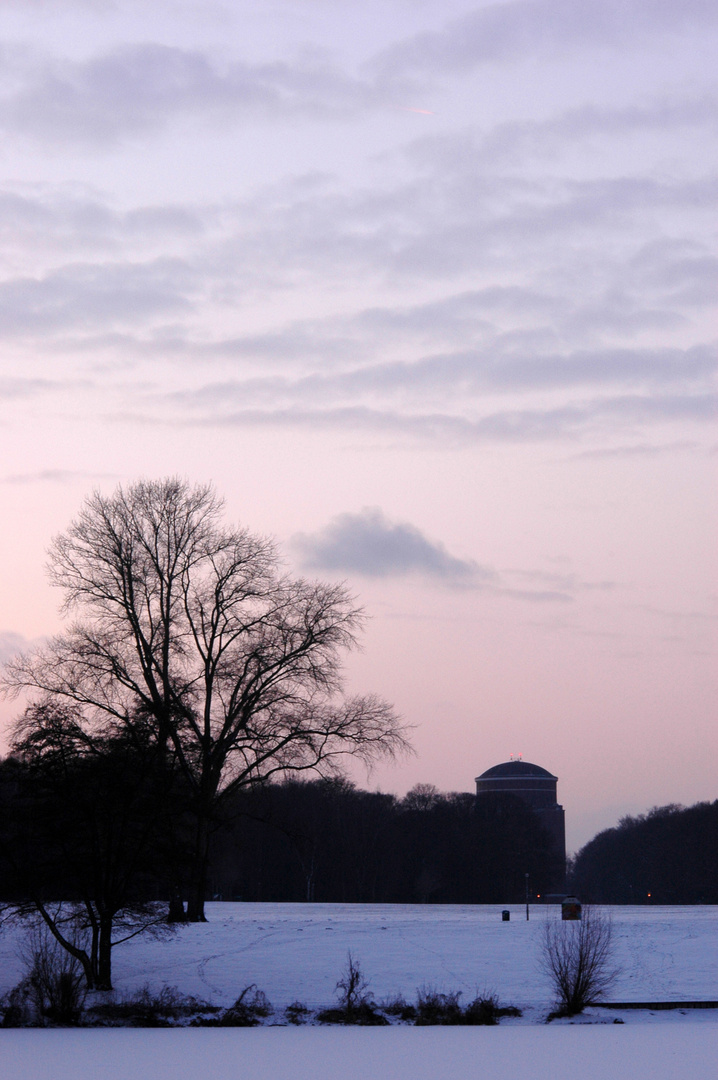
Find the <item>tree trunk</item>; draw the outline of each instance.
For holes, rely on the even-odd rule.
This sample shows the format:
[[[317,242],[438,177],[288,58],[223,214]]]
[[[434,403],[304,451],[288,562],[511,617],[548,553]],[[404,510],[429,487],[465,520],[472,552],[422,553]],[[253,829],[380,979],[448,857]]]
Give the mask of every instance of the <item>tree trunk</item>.
[[[99,939],[100,929],[98,920],[92,903],[85,900],[85,906],[90,926],[91,938],[90,958],[92,975],[94,985],[98,968],[98,961]]]
[[[170,894],[167,919],[168,923],[182,923],[188,921],[179,887],[173,887]]]
[[[207,881],[209,858],[209,843],[210,837],[209,820],[205,814],[199,813],[197,821],[194,850],[190,875],[189,892],[186,918],[188,922],[207,922],[204,908],[207,885]]]
[[[85,950],[75,945],[66,938],[60,930],[55,919],[41,901],[35,899],[35,906],[53,936],[63,948],[81,964],[86,981],[87,989],[91,990],[96,988],[96,977],[95,966]]]
[[[103,915],[100,919],[100,924],[98,950],[98,958],[96,984],[98,990],[111,990],[111,960],[113,916]]]

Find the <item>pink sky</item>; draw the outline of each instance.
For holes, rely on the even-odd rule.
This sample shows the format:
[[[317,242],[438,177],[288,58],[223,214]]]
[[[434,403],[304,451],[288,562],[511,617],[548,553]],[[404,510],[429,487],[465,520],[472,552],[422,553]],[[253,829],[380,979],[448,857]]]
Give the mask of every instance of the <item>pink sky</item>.
[[[2,4],[0,219],[1,446],[0,645],[4,656],[58,628],[57,602],[44,577],[44,551],[93,488],[173,473],[217,485],[231,520],[276,537],[295,571],[347,580],[371,616],[362,651],[347,664],[350,685],[386,695],[415,727],[416,757],[370,777],[369,784],[402,793],[418,781],[470,791],[476,774],[517,752],[557,774],[571,849],[621,817],[660,804],[716,798],[716,329],[716,89],[714,61],[718,9],[701,2],[513,0],[496,4],[403,0],[279,0],[269,4],[68,0],[52,3]]]

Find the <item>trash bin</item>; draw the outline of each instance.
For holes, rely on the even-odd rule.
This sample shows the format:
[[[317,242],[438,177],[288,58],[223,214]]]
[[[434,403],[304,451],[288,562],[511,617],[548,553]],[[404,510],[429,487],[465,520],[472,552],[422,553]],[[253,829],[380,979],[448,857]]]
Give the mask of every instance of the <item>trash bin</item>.
[[[502,921],[506,922],[511,920],[510,919],[510,910],[506,909],[502,911]]]
[[[581,904],[576,897],[566,896],[562,902],[562,920],[567,921],[581,921]]]

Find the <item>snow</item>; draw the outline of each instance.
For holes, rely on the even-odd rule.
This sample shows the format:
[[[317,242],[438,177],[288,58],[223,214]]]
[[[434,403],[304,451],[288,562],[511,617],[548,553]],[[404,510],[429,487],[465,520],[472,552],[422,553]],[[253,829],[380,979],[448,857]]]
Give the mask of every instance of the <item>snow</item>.
[[[607,1080],[715,1080],[718,1056],[718,1025],[678,1026],[606,1026],[494,1028],[433,1028],[335,1029],[315,1028],[136,1030],[0,1031],[1,1072],[4,1080],[200,1080],[335,1080],[439,1080],[455,1076],[467,1080]]]
[[[524,1010],[522,1020],[504,1020],[499,1028],[363,1029],[296,1028],[161,1030],[0,1031],[0,1072],[4,1080],[66,1080],[183,1077],[267,1077],[411,1080],[457,1075],[507,1080],[520,1077],[592,1080],[596,1077],[709,1080],[718,1075],[718,1010],[646,1011],[591,1010],[576,1022],[541,1024],[551,1005],[551,991],[537,963],[543,922],[557,916],[557,908],[535,906],[527,923],[523,907],[511,907],[511,922],[501,922],[501,906],[348,905],[215,903],[208,906],[209,923],[182,927],[169,942],[138,938],[115,950],[114,980],[119,996],[147,984],[154,989],[166,984],[219,1005],[228,1005],[251,982],[263,990],[278,1012],[297,999],[313,1009],[331,1004],[349,950],[362,967],[377,1001],[401,994],[411,1001],[419,987],[462,992],[464,1003],[485,990]],[[615,963],[622,971],[610,998],[616,1001],[717,1000],[718,909],[714,907],[619,907],[610,909],[614,929]],[[0,941],[0,994],[21,978],[17,932],[6,929]]]
[[[182,927],[170,942],[138,938],[116,949],[114,963],[115,984],[120,993],[148,984],[154,988],[165,983],[217,1004],[229,1005],[246,985],[255,982],[278,1008],[298,999],[312,1009],[330,1004],[349,950],[362,967],[377,1000],[398,994],[413,998],[418,987],[429,986],[444,992],[461,990],[465,1000],[485,990],[496,993],[503,1003],[548,1010],[551,992],[537,962],[544,919],[558,917],[556,906],[535,906],[527,923],[524,907],[511,907],[511,922],[502,922],[499,906],[215,903],[208,905],[208,923]],[[717,999],[718,907],[618,907],[609,909],[613,921],[616,965],[623,971],[611,999],[630,1001]],[[0,989],[3,993],[20,975],[16,971]]]

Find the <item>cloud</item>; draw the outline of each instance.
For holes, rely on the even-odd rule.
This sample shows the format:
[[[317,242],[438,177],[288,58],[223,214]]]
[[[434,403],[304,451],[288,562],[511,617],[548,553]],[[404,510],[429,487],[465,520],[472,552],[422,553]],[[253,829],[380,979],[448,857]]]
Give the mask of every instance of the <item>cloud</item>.
[[[674,182],[632,178],[584,182],[550,180],[520,181],[484,177],[474,199],[464,197],[471,171],[438,162],[425,183],[394,183],[382,190],[300,190],[290,182],[223,206],[142,206],[119,214],[107,199],[64,189],[0,193],[0,227],[9,270],[0,287],[0,325],[7,334],[37,336],[76,326],[83,332],[169,316],[178,324],[175,343],[165,335],[158,345],[202,356],[251,357],[358,357],[390,343],[406,345],[409,336],[444,347],[488,338],[503,329],[557,332],[582,342],[609,334],[631,337],[652,330],[676,329],[697,304],[709,305],[717,261],[710,250],[670,257],[644,253],[641,265],[634,262],[659,214],[689,211],[698,236],[701,212],[714,206],[718,191],[716,178]],[[465,273],[493,283],[409,306],[370,305],[342,318],[296,321],[254,333],[207,334],[194,346],[179,321],[197,313],[196,302],[201,296],[206,312],[238,310],[250,291],[264,298],[315,283],[326,290],[327,276],[340,273],[342,283],[367,289],[424,282],[438,286]],[[37,263],[50,257],[55,265],[41,271]],[[29,273],[16,272],[26,259]]]
[[[77,10],[104,13],[115,11],[118,6],[118,0],[1,0],[0,6],[9,9],[18,8],[24,12],[30,9],[35,9],[45,15]]]
[[[666,301],[678,306],[695,307],[714,306],[718,295],[718,259],[704,244],[693,241],[674,239],[663,239],[647,243],[631,260],[630,270],[642,287],[653,290]]]
[[[688,349],[608,349],[561,354],[502,353],[496,343],[474,351],[434,356],[411,362],[367,364],[342,371],[316,372],[298,378],[276,375],[219,382],[164,395],[160,398],[193,410],[215,409],[220,416],[235,405],[272,407],[345,406],[402,400],[409,414],[414,403],[461,402],[464,411],[481,406],[486,395],[543,392],[560,393],[587,388],[622,389],[627,392],[645,386],[656,396],[669,387],[709,389],[718,367],[716,349],[705,345]]]
[[[28,639],[18,633],[10,631],[0,631],[0,664],[4,664],[19,653],[26,652],[40,643],[44,639]]]
[[[129,136],[154,131],[175,117],[210,114],[234,121],[240,116],[252,115],[266,118],[303,115],[333,118],[345,117],[367,107],[386,103],[386,91],[372,83],[344,74],[318,55],[308,59],[254,63],[239,61],[221,63],[204,51],[155,43],[127,45],[83,61],[54,58],[25,57],[16,62],[15,82],[23,80],[0,98],[0,127],[47,141],[111,145]]]
[[[575,573],[561,573],[533,570],[507,569],[504,574],[522,581],[534,582],[545,586],[549,595],[567,597],[578,591],[593,591],[608,592],[617,588],[616,582],[606,580],[594,581],[587,581],[579,579]]]
[[[718,119],[718,104],[715,89],[691,96],[663,96],[646,101],[618,107],[592,103],[573,108],[541,120],[529,119],[507,121],[483,132],[474,130],[424,137],[408,144],[401,152],[408,160],[421,167],[438,160],[453,168],[492,169],[514,165],[523,169],[534,160],[549,160],[555,163],[556,155],[564,151],[575,152],[576,146],[597,138],[607,138],[613,144],[648,133],[666,133],[698,127],[714,130]]]
[[[0,283],[0,334],[5,336],[42,334],[74,326],[84,327],[101,325],[107,327],[124,322],[132,324],[159,314],[164,315],[187,311],[190,305],[188,294],[192,289],[193,275],[186,263],[178,259],[159,259],[143,263],[84,263],[70,264],[38,277],[9,278]]]
[[[202,214],[194,208],[171,204],[160,206],[150,204],[123,211],[115,209],[105,195],[76,184],[24,184],[4,187],[0,192],[0,233],[5,251],[10,246],[21,250],[29,246],[36,259],[39,252],[64,252],[84,248],[95,253],[115,248],[119,244],[151,244],[159,240],[166,243],[200,235],[206,227]]]
[[[550,409],[532,409],[497,411],[476,419],[439,411],[406,414],[387,408],[353,407],[317,409],[308,408],[242,409],[221,415],[214,408],[195,418],[172,419],[169,423],[180,426],[193,425],[210,428],[254,428],[271,427],[304,429],[313,431],[358,432],[391,438],[410,439],[418,442],[460,446],[480,442],[526,442],[576,437],[592,417],[591,410],[581,406],[566,406]],[[147,424],[156,423],[155,417],[127,411],[116,418]]]
[[[571,281],[572,290],[581,290],[611,258],[623,271],[638,245],[655,233],[657,215],[667,220],[684,211],[694,225],[713,210],[718,194],[718,179],[713,175],[677,179],[635,174],[576,180],[569,175],[544,177],[508,176],[499,171],[475,170],[471,162],[451,161],[438,154],[422,176],[397,182],[393,176],[377,188],[326,186],[311,196],[282,187],[263,191],[226,220],[228,237],[211,264],[219,270],[223,262],[237,280],[262,287],[289,286],[339,273],[344,284],[382,283],[383,288],[459,279],[469,274],[487,287],[490,283],[542,292],[537,284],[555,279],[553,269],[577,266],[582,276]],[[616,242],[607,246],[608,235]]]
[[[718,416],[718,394],[667,394],[653,397],[637,395],[593,399],[550,407],[532,407],[497,410],[475,418],[444,412],[403,414],[396,411],[365,408],[258,410],[247,410],[231,413],[224,417],[209,414],[193,422],[202,426],[255,427],[293,427],[313,430],[356,431],[432,444],[460,446],[481,443],[538,443],[556,441],[573,442],[592,437],[611,438],[643,428],[687,421],[696,424],[714,424]]]
[[[40,483],[66,484],[79,480],[86,480],[117,479],[117,474],[111,473],[99,473],[84,471],[56,469],[47,469],[36,472],[9,474],[2,478],[1,483],[12,485],[22,485]]]
[[[379,508],[366,508],[358,514],[346,513],[338,515],[326,526],[315,534],[296,534],[290,542],[305,570],[354,574],[369,578],[399,578],[415,574],[445,586],[478,591],[489,597],[538,604],[564,604],[573,602],[571,591],[583,585],[565,577],[511,571],[511,575],[537,581],[543,587],[533,588],[516,587],[502,581],[494,569],[452,556],[441,542],[431,540],[415,526],[406,522],[391,522]],[[609,587],[602,582],[598,587]]]
[[[514,2],[489,4],[448,22],[443,30],[419,33],[382,51],[371,62],[370,69],[382,72],[441,74],[465,73],[485,64],[517,61],[536,56],[556,56],[567,50],[573,52],[604,47],[623,48],[644,43],[652,35],[675,34],[712,25],[718,20],[718,11],[712,0],[686,0],[679,4],[664,0],[539,0],[514,0]]]
[[[39,378],[5,377],[0,379],[0,399],[8,400],[32,398],[38,395],[64,389],[66,384],[62,382]]]
[[[659,444],[648,444],[644,443],[602,448],[582,451],[572,455],[572,460],[626,458],[646,458],[685,452],[694,452],[701,449],[700,443],[684,440]]]
[[[447,584],[467,586],[492,581],[495,577],[494,572],[470,560],[463,560],[451,555],[441,543],[429,540],[417,527],[409,523],[393,523],[377,508],[365,508],[361,513],[342,513],[316,534],[296,534],[290,542],[298,554],[305,569],[357,574],[369,577],[402,576],[413,572]]]

